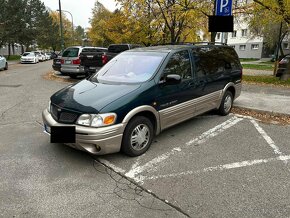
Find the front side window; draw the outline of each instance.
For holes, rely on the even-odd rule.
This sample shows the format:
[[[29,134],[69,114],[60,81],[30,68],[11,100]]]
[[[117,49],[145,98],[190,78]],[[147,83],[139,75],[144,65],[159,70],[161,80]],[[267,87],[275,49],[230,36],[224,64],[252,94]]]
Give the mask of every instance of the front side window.
[[[100,82],[127,83],[137,83],[144,82],[151,78],[154,74],[165,57],[167,53],[147,52],[126,52],[120,54],[107,63],[104,67],[100,69],[96,75],[91,80],[96,80]]]
[[[182,52],[178,52],[172,55],[166,66],[164,70],[164,74],[166,75],[171,74],[176,74],[180,76],[181,76],[182,79],[191,79],[192,77],[190,60],[188,51],[180,51]]]

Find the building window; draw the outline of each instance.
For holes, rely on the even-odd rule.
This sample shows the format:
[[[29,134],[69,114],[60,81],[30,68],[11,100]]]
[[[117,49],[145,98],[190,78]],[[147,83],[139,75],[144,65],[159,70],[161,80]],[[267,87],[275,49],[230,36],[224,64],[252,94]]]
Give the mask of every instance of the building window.
[[[251,47],[252,50],[256,50],[259,49],[259,44],[252,44]]]
[[[246,49],[246,45],[241,45],[239,46],[239,50],[245,51],[244,50]]]
[[[236,37],[237,31],[235,29],[232,33],[232,38],[235,38]]]
[[[283,43],[283,49],[289,49],[289,43]]]
[[[242,37],[248,36],[247,35],[247,29],[242,29]]]
[[[218,32],[216,36],[218,40],[219,39],[220,39],[221,34],[219,33]]]

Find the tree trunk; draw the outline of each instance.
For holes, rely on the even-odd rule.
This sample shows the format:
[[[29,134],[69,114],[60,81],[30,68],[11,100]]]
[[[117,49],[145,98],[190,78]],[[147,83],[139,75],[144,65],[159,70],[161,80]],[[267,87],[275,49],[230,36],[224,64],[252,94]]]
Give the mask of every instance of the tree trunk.
[[[11,45],[12,44],[8,43],[8,60],[11,55]]]
[[[281,75],[280,80],[288,80],[290,77],[290,62],[288,62],[285,72]]]
[[[12,54],[15,55],[15,45],[16,44],[12,43]]]

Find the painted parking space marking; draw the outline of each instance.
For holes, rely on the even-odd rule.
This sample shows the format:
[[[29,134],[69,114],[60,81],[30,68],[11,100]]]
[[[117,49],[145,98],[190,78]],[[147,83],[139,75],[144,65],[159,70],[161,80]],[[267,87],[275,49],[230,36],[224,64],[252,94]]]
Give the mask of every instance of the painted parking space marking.
[[[219,125],[205,132],[198,137],[193,139],[186,143],[187,146],[194,145],[198,145],[203,143],[209,139],[214,137],[223,132],[227,129],[233,126],[242,120],[244,119],[242,118],[234,117],[230,119]]]
[[[260,126],[255,120],[250,120],[253,125],[254,125],[257,130],[262,136],[268,144],[274,151],[275,154],[279,155],[283,155],[283,154],[280,150],[275,144],[274,142],[268,135]]]
[[[271,162],[282,161],[285,163],[290,159],[290,155],[286,155],[281,152],[279,148],[274,142],[271,138],[263,129],[258,123],[257,119],[247,116],[234,115],[234,116],[222,123],[206,131],[197,137],[189,141],[182,146],[176,147],[167,152],[156,157],[142,165],[140,165],[141,160],[145,157],[146,154],[139,156],[131,166],[129,170],[125,170],[120,168],[116,166],[110,162],[104,159],[98,158],[101,163],[108,166],[117,172],[124,174],[126,177],[131,179],[140,184],[144,184],[144,181],[185,176],[203,173],[219,171],[234,169],[240,168],[269,163]],[[180,172],[163,175],[159,175],[143,176],[142,174],[145,170],[147,174],[148,172],[155,171],[160,165],[160,163],[165,161],[170,157],[183,151],[183,149],[187,148],[193,145],[199,145],[206,142],[208,140],[217,136],[238,123],[245,119],[249,120],[249,123],[253,124],[258,133],[262,136],[267,143],[273,150],[277,157],[263,159],[249,160],[242,161],[219,165],[205,168],[201,170],[189,171]]]
[[[165,175],[161,175],[146,177],[143,176],[142,178],[143,182],[145,180],[154,180],[163,178],[176,177],[184,176],[188,175],[197,174],[208,172],[219,171],[230,169],[233,169],[245,167],[256,165],[266,163],[277,161],[285,161],[290,160],[290,155],[282,155],[284,156],[279,156],[275,158],[262,159],[254,160],[240,161],[242,162],[236,162],[228,164],[220,165],[212,167],[208,167],[201,170],[193,171],[189,171],[178,173],[174,173]]]
[[[225,131],[227,129],[233,126],[242,120],[243,120],[243,118],[239,118],[234,116],[226,121],[201,134],[201,135],[186,143],[185,145],[188,146],[199,144],[203,143],[209,139],[214,137]],[[140,182],[142,182],[141,178],[143,178],[137,175],[141,174],[144,171],[154,167],[161,162],[165,161],[167,159],[171,156],[182,151],[182,147],[175,147],[170,151],[163,154],[153,159],[142,166],[138,166],[134,168],[133,168],[128,172],[125,175],[130,178],[138,180]]]

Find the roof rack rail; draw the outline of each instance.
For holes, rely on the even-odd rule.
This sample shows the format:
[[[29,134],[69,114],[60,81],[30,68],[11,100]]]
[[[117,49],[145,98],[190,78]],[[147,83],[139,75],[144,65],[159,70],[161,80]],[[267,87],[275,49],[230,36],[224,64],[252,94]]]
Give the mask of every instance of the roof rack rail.
[[[206,42],[181,42],[169,43],[153,44],[149,46],[165,45],[227,45],[227,43],[215,42],[208,42],[204,41]]]
[[[199,44],[212,45],[227,45],[227,43],[217,42],[192,42],[193,45]]]

